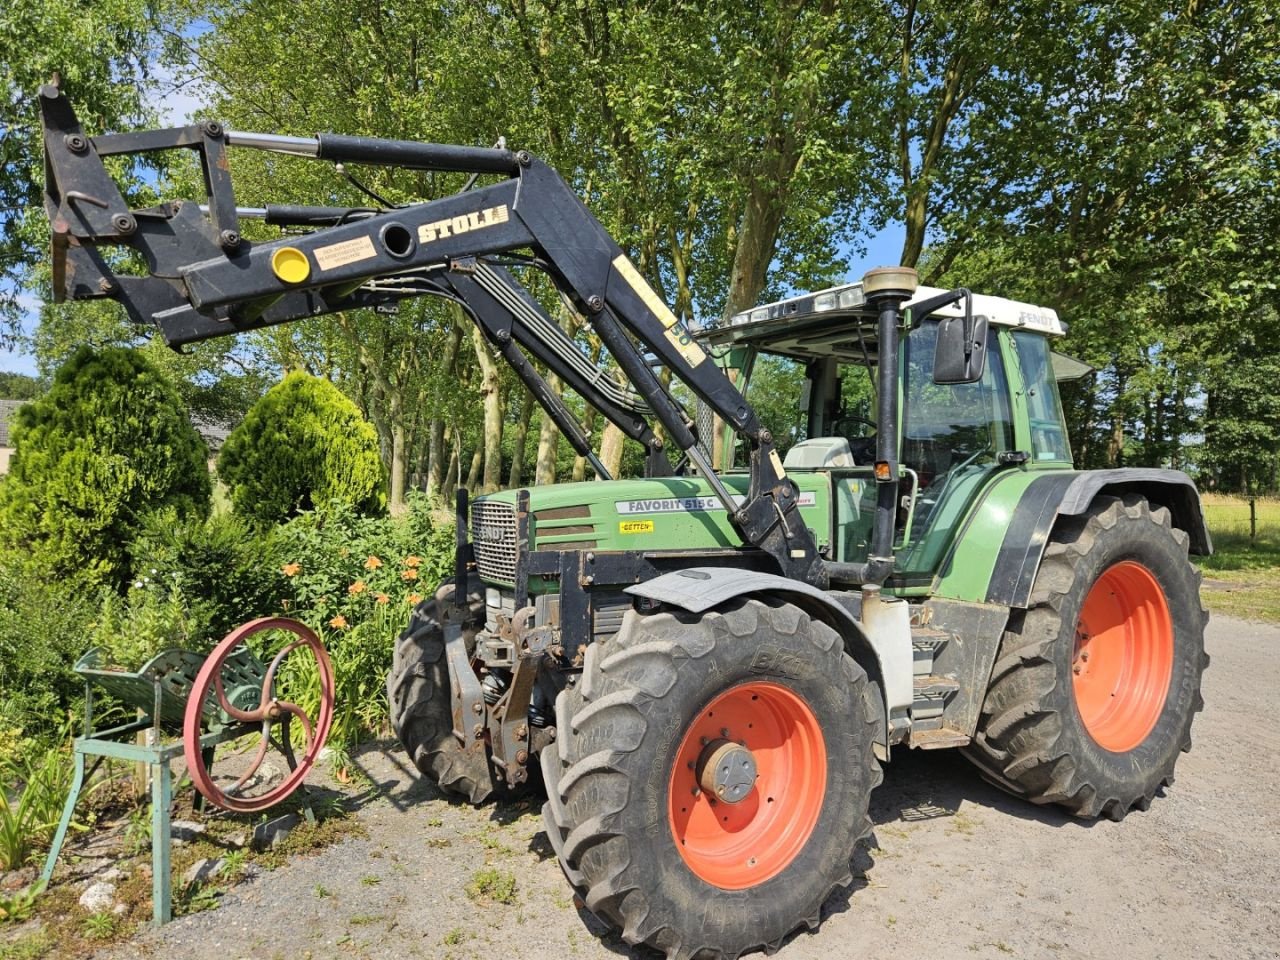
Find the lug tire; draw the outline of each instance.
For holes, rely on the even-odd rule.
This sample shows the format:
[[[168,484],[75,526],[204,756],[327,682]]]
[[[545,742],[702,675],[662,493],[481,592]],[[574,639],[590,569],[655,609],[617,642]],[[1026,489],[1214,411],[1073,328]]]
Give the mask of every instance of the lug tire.
[[[856,843],[870,831],[867,801],[882,774],[872,752],[878,713],[863,670],[845,653],[838,633],[791,605],[747,599],[698,616],[684,612],[627,613],[617,636],[588,647],[580,680],[557,697],[557,744],[542,751],[546,830],[565,873],[591,912],[620,930],[626,943],[650,945],[670,958],[732,958],[759,947],[772,951],[795,929],[818,926],[821,906],[833,890],[852,883],[850,865]],[[745,848],[729,833],[712,836],[709,867],[678,842],[678,828],[695,845],[692,823],[676,826],[685,802],[685,752],[696,747],[709,714],[738,697],[736,728],[753,719],[754,732],[733,730],[732,738],[746,741],[772,730],[774,755],[759,742],[760,775],[742,806],[710,805],[707,809],[753,817],[747,828],[763,827]],[[816,789],[791,793],[763,787],[807,781]],[[797,838],[785,826],[794,814],[807,819]],[[743,703],[756,690],[772,707]],[[755,882],[756,850],[767,876]],[[766,807],[760,795],[777,794],[778,807]],[[769,756],[785,756],[781,766],[770,767]],[[774,820],[761,811],[781,811]]]
[[[504,783],[495,779],[486,751],[464,749],[453,734],[450,687],[444,646],[441,610],[453,603],[454,583],[447,579],[432,596],[415,606],[409,625],[396,641],[387,687],[391,724],[403,746],[420,771],[447,793],[462,797],[475,804],[508,795]],[[473,636],[484,624],[483,598],[474,592],[468,596],[467,621],[463,627],[469,653],[473,649]]]
[[[1060,519],[1045,550],[1026,611],[1014,611],[1001,641],[976,734],[965,755],[997,786],[1037,803],[1055,803],[1081,819],[1122,819],[1132,808],[1146,810],[1159,790],[1172,784],[1177,757],[1191,748],[1191,726],[1195,713],[1202,709],[1201,676],[1210,659],[1204,651],[1204,629],[1209,617],[1199,598],[1200,573],[1188,562],[1188,536],[1172,526],[1167,508],[1152,509],[1145,498],[1130,494],[1123,498],[1099,497],[1084,516]],[[1094,668],[1079,656],[1096,632],[1104,638],[1097,653],[1114,667],[1102,692],[1082,685],[1081,671]]]

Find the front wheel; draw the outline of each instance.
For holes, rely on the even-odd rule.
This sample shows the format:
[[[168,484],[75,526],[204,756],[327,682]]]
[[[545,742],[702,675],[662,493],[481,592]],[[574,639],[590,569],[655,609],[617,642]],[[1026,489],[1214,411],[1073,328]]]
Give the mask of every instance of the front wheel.
[[[851,883],[850,864],[855,845],[870,829],[867,800],[881,773],[872,753],[877,709],[862,670],[846,655],[837,632],[790,605],[745,600],[703,615],[628,612],[616,638],[588,647],[580,682],[557,698],[558,744],[541,752],[548,797],[543,819],[562,866],[592,912],[619,928],[627,943],[647,944],[673,957],[733,957],[758,947],[773,949],[799,925],[817,926],[821,904],[835,888]]]
[[[1122,819],[1131,808],[1146,809],[1159,789],[1172,783],[1176,759],[1191,746],[1190,730],[1194,714],[1201,709],[1200,679],[1208,660],[1202,644],[1207,615],[1199,599],[1199,575],[1187,559],[1187,536],[1172,526],[1167,509],[1151,510],[1146,499],[1130,494],[1124,498],[1100,497],[1083,517],[1066,519],[1054,531],[1033,587],[1030,608],[1014,614],[1002,640],[975,738],[966,755],[998,785],[1038,803],[1057,803],[1078,817]]]
[[[387,687],[391,724],[406,751],[420,771],[438,785],[444,792],[462,797],[474,804],[505,796],[505,784],[496,777],[483,745],[464,747],[454,735],[449,675],[446,662],[443,624],[454,601],[454,583],[446,579],[432,596],[416,606],[408,626],[396,641]],[[462,629],[469,653],[474,644],[474,635],[484,624],[483,597],[473,592],[469,595]]]

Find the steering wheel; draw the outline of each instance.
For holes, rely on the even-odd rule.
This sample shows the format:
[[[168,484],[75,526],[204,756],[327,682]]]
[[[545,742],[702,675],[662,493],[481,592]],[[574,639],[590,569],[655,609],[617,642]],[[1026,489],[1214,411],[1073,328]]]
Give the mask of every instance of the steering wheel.
[[[836,434],[844,437],[849,441],[851,453],[855,463],[860,465],[873,462],[875,458],[877,423],[867,418],[851,415],[844,415],[835,419],[833,426]],[[857,429],[861,427],[867,431]]]

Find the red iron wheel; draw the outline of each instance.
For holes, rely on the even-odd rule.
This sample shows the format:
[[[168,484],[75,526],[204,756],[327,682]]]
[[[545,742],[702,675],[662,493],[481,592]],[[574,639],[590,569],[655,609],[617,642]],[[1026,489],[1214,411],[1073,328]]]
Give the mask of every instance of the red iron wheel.
[[[285,799],[302,784],[322,749],[332,722],[334,706],[334,678],[330,661],[318,636],[306,626],[289,618],[259,618],[235,629],[215,647],[197,675],[184,716],[184,751],[188,772],[196,788],[210,802],[223,809],[244,813],[259,812]],[[235,773],[218,779],[213,774],[212,751],[201,748],[200,738],[211,713],[221,713],[223,722],[257,726],[258,743],[246,767],[236,766]],[[287,657],[308,654],[315,661],[304,668],[314,670],[319,684],[318,710],[313,718],[297,704],[277,698],[277,674]],[[268,752],[273,745],[284,758],[290,770],[281,781],[257,793],[251,793]],[[264,652],[258,662],[267,664],[264,673],[246,675],[243,669],[251,637]],[[293,749],[290,725],[295,720],[302,725],[303,738],[300,756]]]
[[[1174,658],[1174,633],[1168,602],[1157,579],[1144,565],[1127,559],[1107,568],[1089,590],[1078,617],[1073,665],[1073,690],[1076,706],[1088,734],[1102,748],[1120,753],[1137,748],[1153,730],[1166,702]]]
[[[680,744],[669,780],[669,823],[678,850],[691,871],[703,881],[725,890],[745,890],[777,876],[797,857],[809,839],[821,813],[826,790],[827,753],[820,725],[810,706],[792,690],[777,683],[754,681],[735,686],[713,699],[690,724]]]

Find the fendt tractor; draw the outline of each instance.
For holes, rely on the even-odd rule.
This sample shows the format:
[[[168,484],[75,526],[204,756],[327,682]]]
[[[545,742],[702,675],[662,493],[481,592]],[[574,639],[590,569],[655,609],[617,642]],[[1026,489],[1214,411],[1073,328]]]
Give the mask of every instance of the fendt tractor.
[[[387,689],[393,726],[417,767],[443,789],[477,803],[543,786],[545,827],[565,875],[593,914],[670,957],[734,957],[817,925],[823,900],[850,881],[854,846],[869,832],[868,799],[894,749],[960,749],[992,783],[1033,803],[1054,803],[1078,818],[1122,818],[1169,785],[1199,708],[1206,616],[1189,556],[1211,551],[1195,484],[1177,470],[1074,470],[1055,375],[1073,364],[1051,348],[1064,329],[1054,310],[965,291],[920,288],[911,268],[876,268],[855,283],[758,307],[696,335],[683,325],[559,175],[528,152],[322,134],[314,138],[237,132],[210,121],[175,129],[86,137],[64,95],[52,84],[40,91],[57,298],[112,298],[173,346],[308,317],[434,295],[458,305],[481,330],[599,479],[457,499],[456,574],[418,608],[396,647]],[[266,150],[324,161],[469,174],[459,193],[404,206],[236,206],[228,164],[229,149]],[[130,210],[102,158],[173,149],[194,150],[204,171],[204,196]],[[749,402],[752,367],[761,355],[803,364],[804,395],[785,457]],[[543,372],[553,374],[645,450],[644,479],[614,479]],[[627,382],[605,375],[553,318],[573,310],[600,338]],[[240,224],[252,217],[288,231],[263,243],[243,237]],[[550,311],[528,289],[547,277],[562,299]],[[686,409],[660,373],[685,386],[703,411]]]

